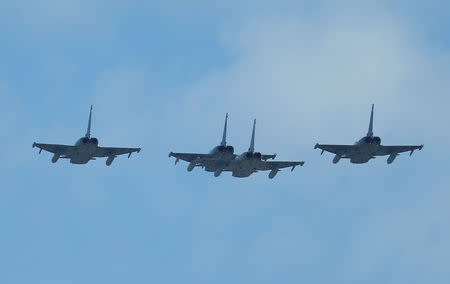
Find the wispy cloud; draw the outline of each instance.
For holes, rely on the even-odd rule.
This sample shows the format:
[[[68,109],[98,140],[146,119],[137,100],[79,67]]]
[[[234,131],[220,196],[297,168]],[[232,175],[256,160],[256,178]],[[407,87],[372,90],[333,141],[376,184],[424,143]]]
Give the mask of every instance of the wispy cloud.
[[[279,137],[290,137],[305,145],[311,145],[316,141],[308,141],[305,137],[328,140],[340,134],[342,142],[363,135],[367,126],[368,114],[372,103],[377,104],[376,129],[378,134],[391,133],[398,129],[398,136],[416,140],[426,139],[426,133],[440,135],[440,125],[424,129],[423,121],[427,121],[431,118],[439,123],[439,114],[430,108],[442,110],[442,104],[448,101],[445,91],[447,87],[441,75],[447,73],[447,54],[430,54],[417,42],[418,38],[405,26],[383,10],[374,10],[370,21],[365,21],[356,11],[346,12],[339,10],[333,16],[327,13],[319,20],[289,16],[255,17],[240,27],[226,32],[226,44],[234,55],[234,62],[228,67],[216,70],[200,79],[187,90],[184,103],[173,111],[187,116],[195,113],[193,125],[198,125],[204,116],[230,111],[234,120],[246,126],[252,117],[257,117],[268,135]],[[408,124],[408,131],[401,134],[403,124]],[[431,95],[424,95],[425,90],[433,90]]]
[[[23,0],[8,2],[2,2],[0,15],[2,15],[1,24],[22,32],[31,35],[31,38],[36,37],[41,38],[52,37],[56,35],[60,37],[70,38],[75,36],[80,37],[89,38],[92,33],[98,36],[104,36],[110,34],[112,30],[112,21],[109,17],[116,6],[116,4],[105,1],[67,0],[60,1],[54,0],[33,1]]]
[[[349,1],[334,3],[323,1],[317,6],[291,1],[274,4],[232,3],[210,8],[215,3],[198,1],[198,10],[191,4],[170,2],[140,6],[133,27],[140,27],[130,40],[126,18],[117,18],[119,3],[103,11],[104,2],[70,1],[60,2],[47,0],[40,3],[9,4],[0,22],[16,27],[22,36],[45,35],[52,39],[62,35],[84,39],[102,35],[110,30],[122,35],[110,43],[124,44],[108,55],[108,44],[90,54],[92,45],[79,41],[84,50],[54,54],[53,49],[45,50],[55,60],[32,70],[42,70],[47,81],[36,95],[34,84],[24,81],[23,98],[11,92],[7,81],[0,82],[0,101],[4,107],[0,125],[8,137],[3,141],[4,177],[0,205],[16,218],[6,221],[8,241],[1,248],[8,255],[34,256],[37,260],[50,248],[52,258],[33,265],[35,279],[43,278],[47,272],[77,280],[80,275],[95,274],[101,280],[119,281],[132,277],[177,282],[311,282],[372,283],[413,281],[431,275],[435,283],[449,283],[445,267],[448,253],[447,174],[447,125],[449,58],[448,48],[435,48],[411,20],[391,11],[383,4]],[[169,151],[207,151],[220,141],[225,112],[230,112],[229,142],[239,152],[248,148],[252,118],[258,118],[256,149],[265,152],[277,152],[282,159],[305,159],[308,164],[292,173],[284,172],[270,182],[264,172],[246,179],[235,179],[225,172],[219,179],[198,170],[188,174],[181,162],[176,168],[167,156]],[[221,61],[198,65],[214,67],[177,80],[159,70],[152,61],[167,49],[167,42],[141,42],[147,22],[146,8],[153,6],[161,11],[162,23],[181,21],[173,30],[193,19],[222,28],[215,35],[220,43]],[[367,165],[331,164],[330,156],[321,156],[312,149],[315,142],[350,143],[366,133],[371,103],[376,103],[375,132],[387,143],[425,143],[425,149],[411,159],[404,155],[390,167],[378,159]],[[51,165],[49,153],[39,157],[31,148],[32,139],[71,144],[84,133],[90,103],[95,107],[93,132],[104,146],[142,146],[143,151],[127,161],[125,156],[108,168],[101,160],[79,167],[63,162]],[[129,47],[134,56],[116,58],[122,48]],[[27,67],[38,62],[14,61],[26,73]],[[187,57],[181,47],[174,58]],[[36,234],[40,237],[38,245],[28,239]],[[23,270],[24,264],[18,261],[10,266]],[[100,50],[105,52],[102,63],[97,62]],[[181,74],[187,66],[173,64]],[[102,263],[102,272],[97,271],[97,263]],[[58,241],[60,247],[54,248],[52,241]],[[169,51],[161,61],[172,56]],[[115,268],[134,267],[126,271]],[[192,47],[203,47],[202,41]]]

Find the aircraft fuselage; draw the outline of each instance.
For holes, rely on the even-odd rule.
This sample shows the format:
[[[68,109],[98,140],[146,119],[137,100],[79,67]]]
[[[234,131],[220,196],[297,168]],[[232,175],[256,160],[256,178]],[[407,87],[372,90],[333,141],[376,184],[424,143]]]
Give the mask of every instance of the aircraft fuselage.
[[[70,163],[75,164],[85,164],[89,162],[92,158],[98,147],[98,140],[95,138],[89,138],[83,137],[78,140],[75,144],[76,148],[77,146],[75,153],[71,156],[70,161]]]
[[[357,142],[356,141],[355,146],[357,146],[352,154],[344,157],[342,158],[349,158],[351,163],[357,164],[361,164],[366,163],[370,160],[374,158],[374,157],[378,151],[379,146],[382,140],[378,137],[367,137],[367,136],[362,138]]]
[[[233,177],[245,178],[256,172],[257,164],[260,160],[261,159],[251,158],[246,158],[247,153],[244,153],[238,157],[232,165],[231,171]]]
[[[218,170],[219,169],[225,169],[234,158],[232,155],[221,155],[216,158],[215,157],[214,161],[207,161],[203,162],[205,171],[210,172],[214,172]]]
[[[210,172],[215,172],[218,170],[222,170],[228,165],[230,161],[234,159],[234,148],[231,146],[220,145],[215,147],[208,153],[213,156],[213,161],[208,162],[204,162],[204,167],[205,171]]]

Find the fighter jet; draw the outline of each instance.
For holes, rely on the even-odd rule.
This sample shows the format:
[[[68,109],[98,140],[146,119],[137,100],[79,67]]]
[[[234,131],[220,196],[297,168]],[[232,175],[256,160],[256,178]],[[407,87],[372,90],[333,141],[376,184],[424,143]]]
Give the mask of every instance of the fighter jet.
[[[400,153],[410,151],[411,156],[416,149],[421,150],[424,144],[416,146],[385,146],[381,145],[381,138],[373,135],[373,125],[374,105],[372,105],[372,109],[370,119],[368,132],[366,136],[362,138],[353,145],[330,145],[316,144],[314,148],[318,148],[322,150],[321,155],[325,151],[330,152],[335,154],[333,161],[334,164],[338,163],[341,158],[350,159],[351,163],[359,164],[366,163],[377,156],[384,156],[389,155],[386,163],[391,164]]]
[[[220,175],[228,164],[238,156],[234,154],[234,147],[227,145],[227,134],[228,112],[225,118],[225,124],[224,124],[222,140],[220,144],[212,149],[208,154],[194,153],[178,153],[170,152],[169,157],[176,157],[175,164],[176,164],[181,160],[188,162],[189,164],[186,171],[190,172],[196,167],[200,167],[204,168],[207,172],[213,172],[216,177]],[[275,158],[275,155],[263,155],[261,158],[266,160],[271,158]]]
[[[75,164],[85,164],[92,160],[94,160],[98,157],[107,157],[106,165],[110,166],[116,157],[117,155],[128,154],[128,159],[133,152],[140,152],[141,148],[128,148],[106,147],[98,147],[99,142],[97,138],[91,137],[92,104],[91,106],[88,123],[87,131],[84,137],[81,138],[73,145],[43,144],[34,142],[33,147],[39,148],[39,155],[44,150],[53,153],[52,162],[56,163],[59,158],[70,159],[70,163]]]
[[[224,171],[231,171],[233,177],[237,177],[242,178],[247,177],[256,172],[261,171],[270,171],[268,178],[273,179],[282,168],[292,167],[290,171],[293,171],[297,165],[303,166],[305,162],[303,161],[299,162],[293,161],[268,161],[264,157],[260,152],[255,152],[254,143],[255,145],[255,134],[256,120],[255,118],[253,125],[251,140],[249,149],[245,152],[238,156],[225,167]],[[276,154],[272,156],[275,158]]]

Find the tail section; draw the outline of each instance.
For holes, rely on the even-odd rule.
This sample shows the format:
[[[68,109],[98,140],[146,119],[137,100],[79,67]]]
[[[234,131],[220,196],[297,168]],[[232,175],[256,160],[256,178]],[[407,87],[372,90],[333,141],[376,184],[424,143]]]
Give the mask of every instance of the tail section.
[[[251,140],[250,146],[248,150],[248,152],[254,152],[254,147],[255,137],[255,133],[256,119],[255,119],[253,124],[253,128]]]
[[[369,137],[373,136],[373,124],[374,108],[374,104],[372,104],[372,109],[370,119],[369,127],[367,135]]]
[[[88,125],[87,131],[85,137],[90,138],[91,136],[91,127],[92,111],[93,107],[91,104],[90,112],[89,116]]]
[[[228,113],[226,113],[225,123],[224,126],[223,133],[223,137],[220,145],[222,146],[226,146],[227,129],[227,123],[228,117]]]

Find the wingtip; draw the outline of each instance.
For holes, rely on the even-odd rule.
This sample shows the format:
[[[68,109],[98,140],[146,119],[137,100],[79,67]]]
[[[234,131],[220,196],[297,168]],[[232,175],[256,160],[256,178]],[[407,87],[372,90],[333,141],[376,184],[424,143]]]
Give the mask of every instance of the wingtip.
[[[298,164],[294,164],[291,169],[291,172],[293,172],[296,167],[299,166],[303,166],[305,162],[303,160],[302,162],[298,162]]]

